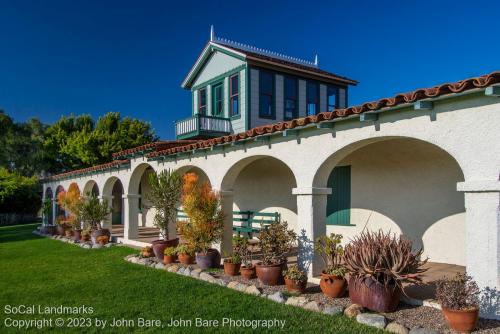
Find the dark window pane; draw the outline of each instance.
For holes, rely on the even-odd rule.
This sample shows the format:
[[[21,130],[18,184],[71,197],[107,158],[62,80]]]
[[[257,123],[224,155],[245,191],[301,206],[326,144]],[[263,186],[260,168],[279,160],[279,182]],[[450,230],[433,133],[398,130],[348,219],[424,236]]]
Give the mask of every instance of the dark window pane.
[[[232,81],[230,82],[231,88],[231,95],[235,95],[238,94],[238,88],[239,90],[238,83],[238,75],[233,75],[230,80]]]
[[[327,111],[334,111],[337,106],[337,88],[332,86],[328,86],[327,91]]]
[[[199,108],[199,113],[203,115],[207,114],[206,113],[206,107],[204,106]]]
[[[261,71],[260,74],[260,89],[261,93],[272,95],[273,93],[273,76],[270,72]]]
[[[285,101],[285,119],[292,119],[296,117],[296,101],[294,100],[288,99],[286,100]]]
[[[307,115],[310,116],[315,115],[317,112],[317,104],[315,103],[308,103],[307,106]]]
[[[260,115],[266,117],[272,117],[272,98],[271,96],[262,94],[261,96],[260,94],[259,104],[260,102]]]
[[[285,94],[285,98],[291,98],[296,99],[297,95],[297,80],[293,79],[294,78],[285,77],[285,82],[284,86]]]
[[[238,99],[237,97],[233,97],[231,100],[231,115],[234,116],[239,114],[239,112],[238,107],[239,109],[238,103]]]

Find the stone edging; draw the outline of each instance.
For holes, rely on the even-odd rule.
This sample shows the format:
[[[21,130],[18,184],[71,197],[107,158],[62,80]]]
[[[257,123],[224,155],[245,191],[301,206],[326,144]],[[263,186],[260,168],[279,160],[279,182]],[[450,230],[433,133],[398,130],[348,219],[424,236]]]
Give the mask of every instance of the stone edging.
[[[36,230],[32,232],[32,233],[39,236],[46,237],[51,239],[60,241],[66,243],[75,245],[80,247],[84,249],[94,249],[109,248],[118,245],[118,244],[113,242],[109,242],[105,245],[103,246],[99,244],[94,244],[90,241],[84,242],[79,242],[67,237],[63,236],[46,234],[42,233],[37,230]]]
[[[439,334],[435,331],[430,329],[420,327],[416,327],[410,330],[401,324],[394,322],[389,323],[386,317],[380,314],[374,313],[364,313],[364,308],[354,303],[346,308],[336,305],[328,305],[323,307],[315,301],[310,300],[304,296],[296,296],[288,297],[279,291],[272,294],[263,293],[257,286],[245,284],[237,281],[232,281],[228,283],[210,273],[198,268],[176,264],[165,265],[155,258],[145,258],[132,253],[123,259],[128,262],[145,266],[160,270],[164,270],[176,274],[190,277],[245,293],[261,297],[279,303],[302,308],[310,311],[332,315],[344,315],[350,318],[355,318],[358,323],[386,330],[393,333],[422,334]]]

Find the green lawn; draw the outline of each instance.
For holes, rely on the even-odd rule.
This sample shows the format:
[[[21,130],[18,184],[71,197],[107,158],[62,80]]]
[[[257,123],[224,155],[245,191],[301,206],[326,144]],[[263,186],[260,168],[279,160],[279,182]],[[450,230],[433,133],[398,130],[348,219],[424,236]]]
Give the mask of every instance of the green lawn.
[[[11,328],[6,328],[6,319],[52,319],[54,328],[46,328],[41,331],[66,332],[70,331],[87,332],[96,332],[95,319],[105,320],[109,323],[104,332],[158,332],[162,330],[170,332],[196,332],[202,328],[196,327],[195,318],[220,320],[219,327],[204,328],[208,332],[239,332],[241,328],[222,326],[222,318],[241,319],[277,319],[286,321],[284,331],[295,333],[375,333],[379,331],[358,324],[344,317],[333,317],[283,305],[190,278],[125,262],[122,257],[135,251],[126,247],[114,247],[109,249],[87,250],[55,240],[36,236],[31,233],[36,225],[0,227],[0,312],[1,316],[0,333],[17,332]],[[6,304],[10,310],[14,306],[24,305],[47,306],[91,306],[94,311],[92,315],[6,315]],[[170,328],[138,327],[138,318],[163,320],[166,325],[171,318],[192,320],[192,327]],[[56,318],[78,318],[89,318],[93,325],[88,328],[55,328]],[[134,319],[134,328],[110,328],[109,324],[115,318]],[[30,330],[39,333],[39,328]]]

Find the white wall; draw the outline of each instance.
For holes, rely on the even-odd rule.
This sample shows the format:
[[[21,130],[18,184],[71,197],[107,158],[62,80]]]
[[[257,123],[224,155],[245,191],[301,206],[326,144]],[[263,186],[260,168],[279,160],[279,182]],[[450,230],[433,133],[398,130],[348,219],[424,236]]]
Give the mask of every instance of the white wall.
[[[465,248],[457,246],[465,243],[464,195],[456,190],[457,182],[463,181],[463,176],[456,162],[446,153],[432,145],[411,139],[396,139],[368,145],[352,153],[341,161],[338,165],[351,165],[351,224],[356,225],[343,227],[328,225],[327,232],[343,233],[347,242],[365,228],[375,231],[380,229],[406,235],[413,241],[416,248],[424,247],[424,257],[429,257],[430,262],[438,262],[465,265]]]
[[[236,180],[234,186],[234,203],[233,207],[235,211],[246,211],[248,210],[258,212],[280,212],[282,221],[287,221],[290,227],[299,232],[299,228],[297,224],[297,206],[296,199],[292,194],[292,188],[296,187],[294,177],[290,170],[284,165],[276,160],[269,158],[265,158],[252,162],[241,171]]]

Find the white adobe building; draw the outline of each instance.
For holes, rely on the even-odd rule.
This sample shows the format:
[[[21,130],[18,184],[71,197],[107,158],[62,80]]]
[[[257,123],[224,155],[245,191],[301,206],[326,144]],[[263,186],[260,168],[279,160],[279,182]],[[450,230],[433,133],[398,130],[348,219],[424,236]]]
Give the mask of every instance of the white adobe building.
[[[124,226],[123,242],[138,245],[139,226],[152,226],[153,214],[146,209],[147,173],[168,169],[196,173],[223,194],[222,206],[226,216],[226,230],[221,248],[230,249],[233,223],[233,211],[278,212],[301,236],[298,261],[308,265],[311,276],[319,273],[321,267],[311,249],[311,241],[324,233],[342,233],[346,242],[364,229],[390,231],[410,237],[417,246],[422,246],[429,261],[465,266],[482,287],[500,289],[500,72],[411,92],[348,108],[348,86],[358,82],[319,69],[317,60],[308,62],[215,37],[212,30],[211,38],[182,84],[183,88],[192,90],[192,116],[176,123],[176,141],[157,142],[115,154],[111,163],[53,176],[44,181],[44,198],[55,198],[56,193],[75,183],[84,194],[90,191],[109,200],[113,210],[112,224]],[[51,219],[55,218],[58,209],[54,201]],[[498,318],[499,313],[486,315]]]

